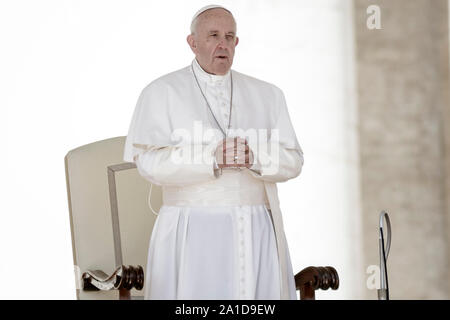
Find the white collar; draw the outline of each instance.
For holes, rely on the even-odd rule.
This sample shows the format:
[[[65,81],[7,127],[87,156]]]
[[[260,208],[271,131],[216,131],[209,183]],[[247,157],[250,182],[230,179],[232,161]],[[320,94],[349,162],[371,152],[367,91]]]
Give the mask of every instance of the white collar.
[[[196,76],[200,79],[210,84],[215,85],[221,85],[227,83],[228,80],[230,76],[230,70],[224,75],[219,75],[211,74],[207,72],[201,67],[196,58],[194,58],[192,63],[195,73]]]

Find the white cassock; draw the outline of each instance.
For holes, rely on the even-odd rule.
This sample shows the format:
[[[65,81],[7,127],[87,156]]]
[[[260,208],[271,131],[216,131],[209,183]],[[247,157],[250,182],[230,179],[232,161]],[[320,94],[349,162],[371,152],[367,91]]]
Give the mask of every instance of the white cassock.
[[[240,129],[251,133],[254,128],[269,134],[257,135],[257,140],[247,139],[254,154],[256,164],[249,169],[235,170],[224,169],[220,176],[215,168],[214,148],[204,146],[214,146],[224,138],[208,107],[192,72],[191,65],[158,78],[143,89],[136,105],[125,145],[124,160],[136,163],[139,174],[154,184],[162,186],[163,204],[156,219],[150,240],[146,273],[144,299],[296,299],[296,290],[288,246],[285,237],[276,184],[299,176],[303,163],[303,155],[290,120],[283,92],[276,86],[232,70],[224,75],[213,75],[204,71],[194,58],[192,64],[200,86],[221,127],[226,128],[228,124],[231,85],[230,72],[233,80],[233,99],[231,129]],[[265,144],[267,148],[261,148],[261,143]],[[278,150],[276,154],[269,150]]]

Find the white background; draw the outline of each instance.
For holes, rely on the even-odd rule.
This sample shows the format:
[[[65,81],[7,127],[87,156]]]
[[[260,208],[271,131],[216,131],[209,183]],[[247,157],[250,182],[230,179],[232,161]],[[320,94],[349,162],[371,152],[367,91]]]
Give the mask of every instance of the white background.
[[[0,1],[0,127],[3,144],[1,149],[0,254],[0,299],[75,299],[75,286],[64,165],[64,156],[70,150],[88,143],[127,134],[129,124],[140,90],[155,78],[188,65],[194,57],[186,42],[192,15],[209,1],[80,1]],[[256,1],[215,1],[231,9],[236,19],[239,41],[232,69],[275,84],[283,90],[298,139],[304,151],[305,162],[301,176],[278,186],[287,238],[295,273],[308,266],[334,266],[339,272],[342,284],[338,291],[317,292],[317,298],[339,299],[358,298],[365,271],[360,262],[359,209],[356,132],[357,127],[354,97],[353,43],[351,2],[346,0]]]

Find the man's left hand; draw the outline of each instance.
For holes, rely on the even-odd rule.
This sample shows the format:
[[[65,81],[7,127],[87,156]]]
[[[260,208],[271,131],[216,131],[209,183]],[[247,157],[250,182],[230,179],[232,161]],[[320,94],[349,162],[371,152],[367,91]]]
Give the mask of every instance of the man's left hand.
[[[216,158],[219,168],[242,167],[250,168],[253,164],[254,159],[253,157],[253,153],[245,139],[237,137],[223,139],[218,145]]]

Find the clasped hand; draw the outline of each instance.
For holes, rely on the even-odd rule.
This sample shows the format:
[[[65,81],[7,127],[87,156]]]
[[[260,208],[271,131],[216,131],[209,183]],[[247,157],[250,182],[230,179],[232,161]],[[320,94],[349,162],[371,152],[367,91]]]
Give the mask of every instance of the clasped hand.
[[[242,167],[250,168],[253,164],[253,152],[249,147],[246,139],[238,137],[234,137],[230,138],[226,138],[219,142],[216,149],[215,154],[217,163],[219,168]]]

